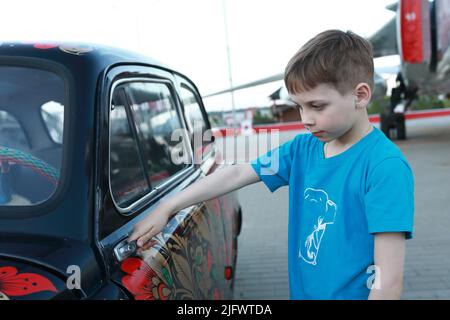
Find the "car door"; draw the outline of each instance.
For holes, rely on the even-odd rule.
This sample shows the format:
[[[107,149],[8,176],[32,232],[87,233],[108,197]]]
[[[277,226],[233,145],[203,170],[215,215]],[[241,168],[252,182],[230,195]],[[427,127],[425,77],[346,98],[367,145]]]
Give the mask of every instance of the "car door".
[[[98,236],[108,277],[135,299],[207,299],[231,297],[231,278],[226,257],[226,229],[222,223],[222,214],[226,211],[223,199],[218,199],[192,206],[181,211],[174,215],[162,232],[151,240],[148,247],[137,252],[126,240],[134,225],[152,212],[157,204],[173,196],[210,170],[211,161],[194,164],[189,133],[181,106],[174,77],[171,73],[157,68],[137,67],[118,67],[109,73],[104,85],[104,95],[109,97],[105,108],[108,112],[106,129],[108,133],[107,146],[100,146],[102,156],[98,157],[101,181],[98,194]]]
[[[181,101],[182,109],[186,119],[187,125],[190,129],[193,148],[194,158],[196,162],[200,163],[205,170],[201,171],[203,175],[208,175],[219,169],[224,165],[222,151],[215,148],[214,137],[208,115],[205,109],[203,102],[196,86],[186,77],[180,74],[175,75]],[[220,222],[219,223],[224,230],[224,241],[223,245],[224,255],[224,270],[228,277],[232,278],[235,269],[237,254],[237,237],[240,231],[241,218],[241,214],[236,192],[231,192],[208,202],[215,202],[216,206],[220,208]],[[199,138],[197,137],[202,137],[201,142]]]

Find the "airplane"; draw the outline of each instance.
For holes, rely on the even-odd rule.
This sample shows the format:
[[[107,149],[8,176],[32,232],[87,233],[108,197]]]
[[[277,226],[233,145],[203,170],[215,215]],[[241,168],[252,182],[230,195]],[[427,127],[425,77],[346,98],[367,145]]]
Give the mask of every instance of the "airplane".
[[[396,86],[392,89],[389,110],[380,114],[380,126],[383,132],[390,138],[392,129],[396,129],[398,141],[406,139],[405,120],[405,114],[414,99],[418,99],[419,95],[450,95],[450,0],[401,0],[386,7],[389,10],[396,12],[395,16],[368,39],[372,44],[374,52],[374,58],[393,55],[399,55],[401,60],[400,70],[397,75]],[[202,96],[206,98],[252,87],[284,79],[284,74],[280,73],[261,79]],[[387,90],[386,82],[382,77],[375,73],[375,89],[373,95],[374,100],[384,96]],[[283,86],[280,90],[280,98],[288,100],[287,91]]]
[[[450,95],[450,0],[402,0],[390,5],[386,9],[396,12],[396,16],[369,39],[374,49],[374,58],[398,54],[401,60],[400,72],[398,73],[396,87],[392,89],[389,113],[381,114],[380,121],[382,131],[389,137],[391,128],[397,129],[397,138],[401,140],[406,139],[404,112],[408,109],[414,99],[418,99],[419,95]],[[403,112],[393,112],[399,104],[403,104]]]

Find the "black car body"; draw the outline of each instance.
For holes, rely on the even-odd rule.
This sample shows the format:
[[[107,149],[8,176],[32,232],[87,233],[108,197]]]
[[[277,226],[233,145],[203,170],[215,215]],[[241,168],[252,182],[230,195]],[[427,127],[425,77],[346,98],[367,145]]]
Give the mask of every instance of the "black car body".
[[[237,237],[240,231],[241,211],[235,192],[182,210],[172,217],[164,230],[151,240],[151,245],[137,253],[126,241],[135,223],[152,213],[155,205],[220,167],[220,153],[214,149],[214,138],[203,142],[199,149],[192,143],[194,130],[205,132],[210,126],[201,98],[195,85],[185,76],[149,58],[115,48],[81,44],[0,43],[0,299],[231,299],[237,252]],[[176,164],[169,160],[169,156],[180,149],[188,161]],[[185,132],[181,142],[175,143],[168,138],[175,128]],[[193,118],[201,122],[201,127],[194,127]]]

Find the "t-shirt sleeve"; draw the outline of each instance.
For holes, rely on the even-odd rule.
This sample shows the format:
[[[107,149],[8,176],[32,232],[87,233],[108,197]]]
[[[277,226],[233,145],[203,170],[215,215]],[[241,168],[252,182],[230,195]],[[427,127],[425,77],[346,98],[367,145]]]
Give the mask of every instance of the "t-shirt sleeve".
[[[402,158],[393,157],[384,160],[376,166],[369,175],[368,183],[366,189],[364,200],[369,232],[373,234],[384,232],[405,232],[406,239],[410,239],[413,237],[414,203],[414,179],[412,171],[408,164]]]
[[[290,176],[292,160],[294,149],[295,138],[273,149],[253,160],[249,162],[257,174],[270,191],[273,192],[282,186],[288,185]]]

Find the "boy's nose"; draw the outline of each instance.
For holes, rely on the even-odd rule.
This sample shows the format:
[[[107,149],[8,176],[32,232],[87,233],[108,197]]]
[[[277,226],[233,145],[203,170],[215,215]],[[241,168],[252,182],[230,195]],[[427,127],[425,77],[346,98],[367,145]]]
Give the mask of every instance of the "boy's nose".
[[[315,123],[314,119],[310,116],[309,116],[304,113],[301,116],[301,122],[307,127],[312,127],[316,124]]]

